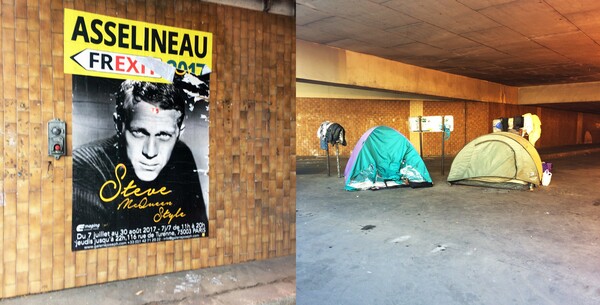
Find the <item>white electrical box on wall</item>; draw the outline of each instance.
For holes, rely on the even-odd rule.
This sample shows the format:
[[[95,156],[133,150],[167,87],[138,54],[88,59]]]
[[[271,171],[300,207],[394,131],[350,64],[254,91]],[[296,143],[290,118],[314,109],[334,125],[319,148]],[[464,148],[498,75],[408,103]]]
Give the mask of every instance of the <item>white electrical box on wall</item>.
[[[409,117],[409,128],[411,132],[440,132],[444,131],[444,127],[447,130],[453,131],[454,127],[454,123],[453,116],[449,115],[447,116],[429,116]]]

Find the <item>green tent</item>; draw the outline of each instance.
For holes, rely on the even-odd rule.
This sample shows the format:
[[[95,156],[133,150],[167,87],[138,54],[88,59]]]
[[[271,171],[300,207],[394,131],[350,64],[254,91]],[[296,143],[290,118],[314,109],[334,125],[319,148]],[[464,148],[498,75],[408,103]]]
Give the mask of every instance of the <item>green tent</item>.
[[[539,186],[542,173],[542,166],[540,157],[534,146],[526,139],[516,134],[508,132],[497,132],[481,136],[468,143],[457,155],[453,161],[447,180],[452,184],[458,184],[515,189],[526,189],[533,186]]]
[[[376,189],[405,186],[416,187],[425,187],[432,186],[432,181],[425,165],[419,154],[414,148],[408,139],[394,129],[386,126],[376,126],[364,133],[354,148],[347,163],[344,174],[346,180],[345,189],[351,191],[355,190]]]

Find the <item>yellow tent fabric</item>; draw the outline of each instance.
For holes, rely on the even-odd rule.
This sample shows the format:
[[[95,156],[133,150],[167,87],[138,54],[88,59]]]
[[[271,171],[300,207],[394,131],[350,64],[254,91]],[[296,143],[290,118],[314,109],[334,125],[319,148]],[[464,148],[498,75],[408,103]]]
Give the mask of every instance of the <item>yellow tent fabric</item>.
[[[540,186],[542,174],[542,162],[536,149],[528,140],[516,134],[508,132],[496,132],[478,137],[466,145],[457,155],[453,161],[447,180],[449,183],[487,186],[503,188],[525,188],[531,185]]]

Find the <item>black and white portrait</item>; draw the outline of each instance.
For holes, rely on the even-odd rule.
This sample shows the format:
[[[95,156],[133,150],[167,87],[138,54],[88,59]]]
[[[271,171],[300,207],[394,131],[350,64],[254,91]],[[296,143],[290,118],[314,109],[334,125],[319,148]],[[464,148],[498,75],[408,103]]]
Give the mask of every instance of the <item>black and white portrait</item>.
[[[73,249],[77,250],[206,236],[208,235],[208,122],[208,76],[189,75],[170,83],[159,83],[73,75]]]

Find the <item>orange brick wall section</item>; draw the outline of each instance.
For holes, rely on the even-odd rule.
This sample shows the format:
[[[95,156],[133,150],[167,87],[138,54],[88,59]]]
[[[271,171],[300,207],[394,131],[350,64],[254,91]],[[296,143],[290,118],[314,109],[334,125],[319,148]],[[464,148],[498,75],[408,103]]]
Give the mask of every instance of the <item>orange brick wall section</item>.
[[[583,143],[585,132],[589,133],[595,143],[600,143],[600,115],[582,114],[582,132],[578,134],[577,129],[579,113],[540,107],[476,102],[445,102],[423,101],[423,116],[433,116],[452,115],[454,119],[454,129],[444,147],[444,154],[448,156],[456,155],[465,145],[477,137],[492,132],[492,120],[501,117],[512,117],[528,113],[537,114],[542,122],[542,136],[536,143],[535,148],[562,146]],[[340,155],[349,156],[352,149],[362,134],[370,128],[379,125],[385,125],[395,128],[408,137],[408,128],[407,121],[410,114],[410,101],[394,101],[335,99],[319,99],[297,98],[297,156],[324,156],[326,151],[320,150],[316,132],[321,122],[327,120],[339,123],[346,129],[348,146],[340,149]],[[423,157],[442,155],[442,133],[423,133]]]
[[[485,134],[491,132],[491,121],[494,119],[490,116],[489,109],[490,103],[474,102],[465,102],[465,126],[462,127],[466,130],[465,134],[465,138],[462,143],[468,143],[478,137]]]
[[[0,200],[0,299],[8,297],[178,271],[291,255],[295,254],[295,133],[295,18],[213,4],[195,0],[142,1],[81,1],[20,0],[1,2],[0,117]],[[213,33],[213,64],[211,78],[209,205],[209,237],[71,252],[72,169],[71,144],[72,93],[71,75],[63,74],[63,8]],[[67,122],[67,155],[59,160],[47,156],[46,123],[53,118],[61,118]]]
[[[348,156],[361,135],[373,126],[384,125],[394,128],[404,135],[409,137],[408,120],[410,113],[410,101],[405,100],[395,101],[372,100],[336,99],[321,99],[297,98],[297,156],[325,156],[326,152],[320,149],[316,133],[322,121],[332,121],[340,124],[345,128],[348,147],[340,146],[340,155]],[[471,128],[465,128],[465,104],[474,117],[487,116],[487,103],[441,102],[424,102],[423,109],[423,116],[452,115],[454,118],[454,130],[445,144],[445,155],[455,155],[464,145],[465,139],[472,140],[477,136],[487,133],[487,125],[492,125],[480,121],[473,123]],[[423,133],[423,156],[441,156],[442,133]],[[330,146],[330,154],[334,153],[334,148]]]
[[[357,141],[369,128],[380,125],[385,125],[396,129],[406,135],[408,131],[409,101],[364,100],[342,99],[320,99],[298,98],[296,104],[296,110],[297,154],[304,156],[326,156],[326,151],[320,149],[317,131],[321,123],[325,121],[336,122],[345,128],[347,146],[339,145],[340,156],[349,156]],[[330,145],[330,154],[335,155],[335,149]]]
[[[465,110],[464,112],[465,103],[461,102],[423,102],[423,116],[453,116],[454,122],[454,130],[450,133],[450,137],[444,141],[444,155],[456,155],[464,145],[465,135],[466,137]],[[431,132],[429,133],[423,133],[423,151],[422,155],[425,157],[430,156],[441,156],[442,152],[442,139],[443,133],[439,132]]]

